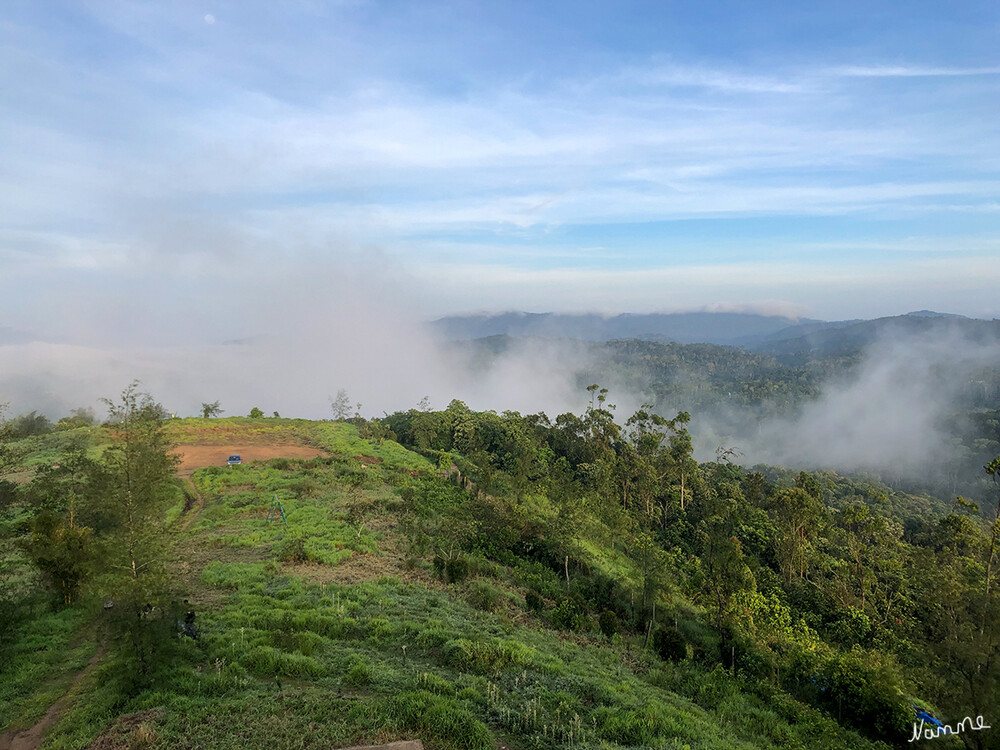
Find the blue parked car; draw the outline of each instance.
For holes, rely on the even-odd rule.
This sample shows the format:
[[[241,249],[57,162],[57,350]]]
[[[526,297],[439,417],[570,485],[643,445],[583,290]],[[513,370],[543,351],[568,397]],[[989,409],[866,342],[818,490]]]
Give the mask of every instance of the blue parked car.
[[[242,463],[241,455],[234,454],[229,456],[227,464],[231,466],[234,465],[238,465]]]

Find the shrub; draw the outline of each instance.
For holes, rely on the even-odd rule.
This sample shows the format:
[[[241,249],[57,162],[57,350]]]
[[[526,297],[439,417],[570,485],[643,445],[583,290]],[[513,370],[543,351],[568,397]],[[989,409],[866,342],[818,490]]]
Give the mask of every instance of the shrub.
[[[310,657],[299,654],[289,654],[269,646],[256,646],[240,657],[241,664],[251,672],[261,677],[281,676],[294,678],[315,679],[323,675],[323,669],[319,662]]]
[[[432,626],[423,630],[417,635],[416,640],[417,644],[423,648],[439,648],[450,640],[454,638],[456,634],[454,631],[437,626]]]
[[[454,686],[446,679],[433,673],[423,672],[418,679],[418,683],[421,689],[434,693],[445,695],[452,695],[456,692]]]
[[[872,632],[872,626],[869,617],[862,611],[853,607],[845,609],[840,618],[829,626],[830,636],[839,643],[849,646],[866,642]]]
[[[348,661],[348,666],[344,678],[347,683],[356,687],[361,687],[370,683],[372,676],[372,667],[366,658],[356,654],[352,654]]]
[[[305,563],[309,558],[305,546],[305,539],[300,536],[292,536],[282,541],[278,548],[278,556],[282,561],[297,563]]]
[[[672,627],[661,627],[656,630],[653,637],[653,645],[656,652],[663,660],[675,662],[683,660],[687,657],[687,648],[686,641],[678,630]]]
[[[200,576],[202,581],[208,585],[219,588],[251,590],[260,590],[264,588],[265,584],[274,582],[273,569],[269,563],[224,563],[220,561],[213,560],[204,567]]]
[[[498,606],[504,593],[500,589],[493,585],[482,581],[475,581],[471,584],[468,595],[469,602],[478,609],[485,611],[494,611]]]
[[[676,736],[682,733],[683,726],[671,716],[668,708],[658,701],[653,700],[641,709],[623,709],[619,707],[604,707],[595,712],[595,723],[602,737],[622,745],[633,745],[646,747],[654,745],[660,746],[657,741],[666,736]]]
[[[730,699],[739,692],[739,688],[724,668],[720,665],[716,665],[699,683],[694,699],[696,703],[704,708],[711,710],[716,710],[723,701]]]
[[[468,574],[468,563],[462,558],[454,558],[447,561],[445,567],[446,576],[449,583],[459,583],[465,580]]]
[[[562,600],[552,613],[552,621],[558,627],[570,630],[576,630],[581,629],[586,619],[586,608],[582,599],[577,595],[573,595]]]
[[[544,606],[544,602],[541,596],[534,591],[530,590],[525,594],[525,605],[528,610],[535,612],[539,612],[543,610]]]
[[[610,610],[604,610],[599,617],[599,626],[602,633],[609,641],[619,632],[620,626],[618,618],[616,614]]]
[[[830,662],[823,676],[830,688],[826,692],[831,706],[836,702],[838,712],[872,737],[890,742],[898,742],[905,733],[912,716],[912,711],[900,692],[900,680],[893,667],[887,663],[884,655],[857,649]]]
[[[518,641],[508,641],[455,639],[445,644],[442,650],[445,662],[461,670],[482,674],[498,674],[510,666],[520,667],[532,663],[533,650]]]

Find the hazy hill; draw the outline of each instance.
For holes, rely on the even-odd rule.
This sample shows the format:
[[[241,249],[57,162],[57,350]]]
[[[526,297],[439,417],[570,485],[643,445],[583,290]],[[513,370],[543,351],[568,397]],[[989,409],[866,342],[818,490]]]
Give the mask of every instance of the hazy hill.
[[[449,340],[472,339],[498,335],[568,338],[589,341],[631,338],[676,341],[680,343],[707,343],[741,345],[763,340],[794,325],[823,322],[777,316],[766,316],[754,314],[697,312],[661,314],[622,314],[610,317],[592,313],[576,314],[506,312],[508,313],[444,317],[431,323],[431,327],[438,335]]]
[[[793,364],[811,361],[818,358],[851,356],[878,340],[907,337],[942,336],[957,337],[985,345],[1000,342],[1000,320],[979,320],[957,316],[922,311],[905,315],[868,320],[828,324],[822,327],[797,327],[752,346],[755,350],[777,356],[787,363]]]
[[[467,340],[498,336],[574,339],[584,341],[607,341],[617,339],[638,339],[661,342],[696,343],[743,347],[778,357],[788,364],[798,364],[819,358],[852,356],[882,337],[948,333],[987,343],[1000,340],[1000,322],[972,319],[962,316],[923,310],[902,315],[866,320],[826,321],[742,313],[723,313],[703,312],[659,314],[624,314],[608,317],[597,314],[574,314],[514,312],[445,317],[429,323],[432,330],[447,341]]]

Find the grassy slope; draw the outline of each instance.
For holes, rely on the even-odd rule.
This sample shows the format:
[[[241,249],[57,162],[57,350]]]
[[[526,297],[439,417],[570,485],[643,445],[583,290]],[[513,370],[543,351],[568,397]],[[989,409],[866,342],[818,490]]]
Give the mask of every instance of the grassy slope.
[[[306,441],[331,451],[333,458],[199,470],[193,477],[207,507],[175,542],[174,578],[198,613],[199,641],[178,640],[183,666],[165,670],[157,691],[122,697],[109,669],[82,687],[86,692],[49,736],[47,747],[81,747],[103,731],[133,746],[228,748],[263,746],[325,747],[419,736],[429,748],[495,748],[498,740],[516,748],[579,747],[747,748],[872,746],[822,715],[782,695],[762,695],[719,670],[709,672],[693,663],[667,664],[643,650],[637,637],[608,644],[595,637],[556,631],[525,608],[520,572],[482,561],[471,581],[446,587],[433,577],[428,560],[412,553],[398,527],[399,488],[432,468],[426,460],[393,444],[369,445],[350,426],[289,420],[179,420],[170,424],[176,440],[224,440]],[[63,623],[62,647],[49,645],[54,666],[31,677],[49,690],[21,691],[23,718],[37,715],[66,673],[93,652],[93,642],[73,641],[73,632],[87,633],[82,621]],[[289,524],[264,519],[272,496],[282,501]],[[619,568],[624,561],[595,547],[591,558]],[[369,466],[353,456],[376,456],[383,463]]]

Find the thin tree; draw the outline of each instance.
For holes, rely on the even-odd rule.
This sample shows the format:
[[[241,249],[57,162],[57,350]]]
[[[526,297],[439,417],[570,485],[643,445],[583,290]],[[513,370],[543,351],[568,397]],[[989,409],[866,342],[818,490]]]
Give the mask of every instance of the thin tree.
[[[346,389],[339,389],[335,398],[331,400],[331,406],[336,421],[345,421],[351,417],[351,401]]]
[[[217,401],[209,403],[203,402],[201,405],[203,418],[207,419],[220,416],[224,411],[220,405],[220,401]]]
[[[138,382],[132,382],[115,401],[104,399],[110,413],[106,426],[112,442],[102,456],[106,481],[105,501],[116,524],[104,541],[107,574],[104,578],[107,595],[112,604],[106,623],[111,642],[123,657],[123,662],[138,688],[154,674],[154,666],[173,642],[170,636],[176,624],[176,613],[171,610],[171,587],[166,573],[163,525],[165,509],[170,500],[169,485],[177,460],[169,451],[170,446],[163,427],[164,410],[149,394],[139,391]]]
[[[985,596],[989,597],[991,585],[992,568],[994,563],[998,534],[1000,534],[1000,493],[995,501],[994,517],[990,527],[990,541],[985,580]],[[997,457],[984,467],[985,471],[993,480],[995,486],[1000,491],[1000,457]]]
[[[116,518],[121,540],[121,549],[132,578],[138,578],[150,563],[151,551],[157,547],[167,486],[176,465],[176,457],[168,453],[170,445],[162,426],[163,408],[148,394],[138,390],[139,383],[135,381],[124,389],[117,401],[102,399],[110,411],[106,426],[111,438],[111,444],[104,453],[103,460],[108,476],[108,508]]]

